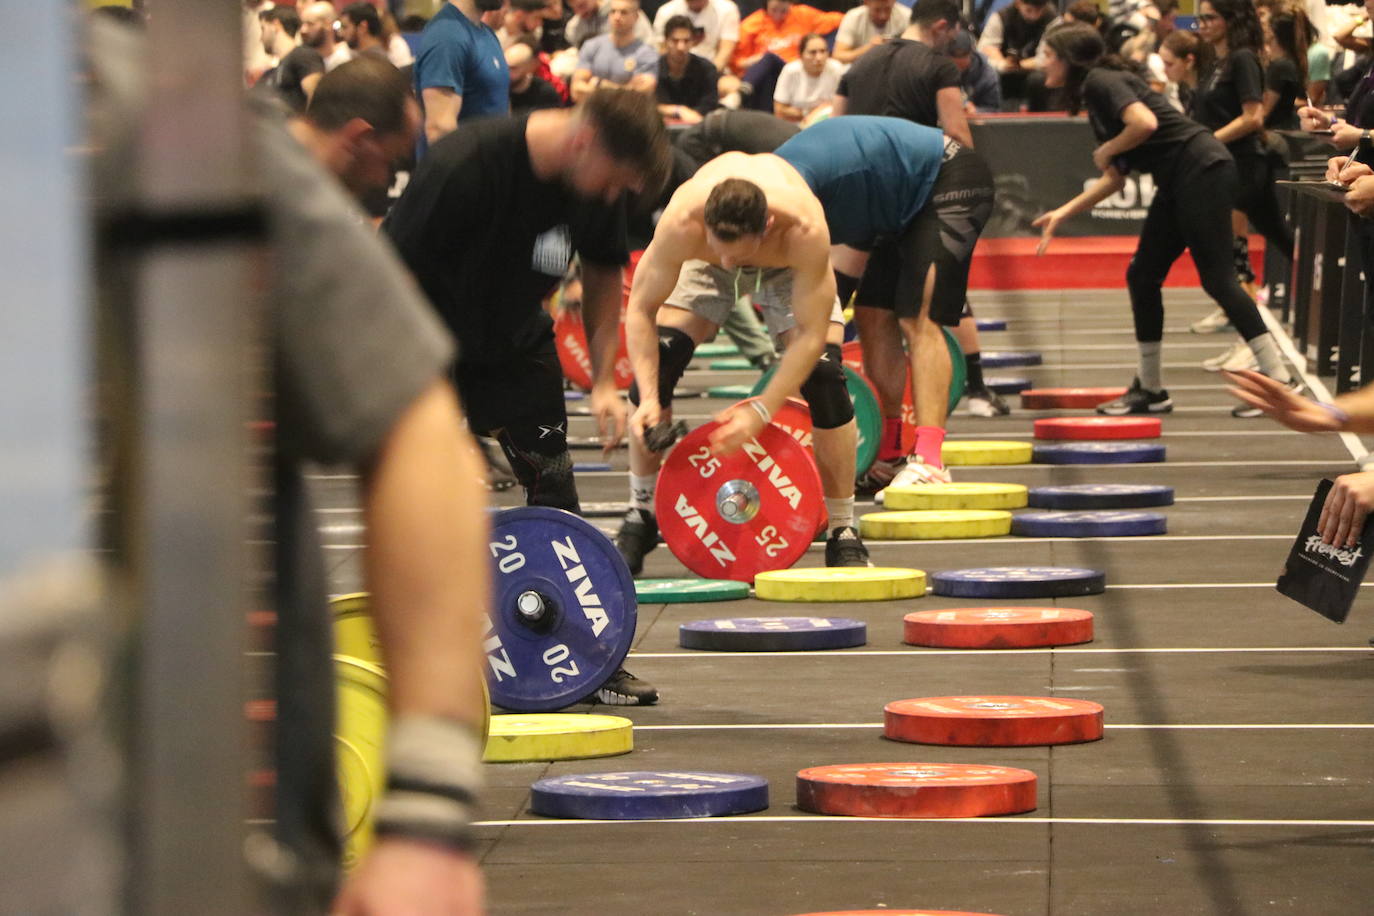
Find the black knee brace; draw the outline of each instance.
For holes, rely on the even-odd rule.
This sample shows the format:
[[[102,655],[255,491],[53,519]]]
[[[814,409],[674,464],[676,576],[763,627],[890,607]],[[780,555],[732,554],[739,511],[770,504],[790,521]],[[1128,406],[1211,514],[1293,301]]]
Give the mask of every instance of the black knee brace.
[[[833,429],[848,423],[854,416],[853,402],[848,394],[843,366],[841,346],[835,344],[827,344],[824,352],[815,367],[801,387],[801,394],[809,404],[814,429]]]
[[[695,343],[690,335],[678,329],[660,326],[657,329],[659,345],[658,395],[660,406],[665,409],[672,405],[672,395],[676,385],[681,378],[694,353]],[[637,383],[631,386],[628,395],[630,402],[636,406],[640,403]]]
[[[561,441],[561,450],[552,453],[527,447],[528,443],[517,442],[509,430],[502,430],[497,438],[516,476],[527,492],[527,505],[555,508],[575,513],[581,512],[572,470],[572,458],[566,447],[566,439]]]

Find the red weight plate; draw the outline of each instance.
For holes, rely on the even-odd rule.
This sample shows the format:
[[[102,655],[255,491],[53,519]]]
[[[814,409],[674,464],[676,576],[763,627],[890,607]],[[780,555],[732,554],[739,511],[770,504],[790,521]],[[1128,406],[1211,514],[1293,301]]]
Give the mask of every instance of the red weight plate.
[[[1047,697],[993,696],[919,698],[892,702],[885,707],[885,736],[893,740],[951,746],[1035,746],[1080,743],[1099,740],[1103,735],[1103,707],[1094,702]]]
[[[1126,393],[1126,388],[1045,388],[1023,390],[1020,394],[1022,407],[1026,409],[1086,408],[1092,408],[1120,397]]]
[[[857,340],[852,340],[842,344],[842,364],[863,375],[863,356],[861,342]]]
[[[915,447],[916,433],[916,422],[912,386],[908,371],[901,410],[902,430],[902,450],[909,453]],[[854,340],[843,344],[842,355],[844,365],[854,369],[869,385],[877,396],[876,387],[864,372],[862,351],[860,341]],[[880,407],[882,402],[878,399]]]
[[[783,407],[773,415],[771,422],[782,429],[797,442],[805,447],[814,460],[813,435],[813,425],[807,402],[799,398],[789,397],[784,403]],[[824,502],[820,501],[818,505],[817,531],[824,531],[828,517]]]
[[[752,582],[757,572],[788,568],[808,549],[824,509],[820,478],[811,455],[778,426],[769,425],[731,456],[712,453],[708,437],[720,425],[713,421],[692,431],[671,450],[659,474],[654,506],[662,537],[676,557],[692,571],[706,578]]]
[[[882,909],[880,910],[861,910],[817,912],[804,914],[798,916],[996,916],[996,914],[976,913],[965,911],[895,909]]]
[[[560,311],[554,322],[554,332],[559,362],[565,376],[575,385],[583,390],[590,390],[592,382],[592,370],[590,352],[584,327],[580,315],[570,311]],[[615,378],[618,389],[627,390],[633,381],[633,373],[626,347],[623,319],[619,329],[619,343],[615,367]]]
[[[1045,440],[1108,440],[1158,438],[1161,433],[1161,422],[1158,418],[1140,417],[1075,417],[1071,418],[1049,418],[1034,420],[1034,438]]]
[[[904,642],[912,645],[943,648],[994,649],[1019,649],[1065,645],[1089,642],[1093,639],[1093,615],[1087,611],[1064,608],[1034,607],[980,607],[915,612],[904,616]]]
[[[1037,778],[1032,771],[1007,767],[937,763],[866,763],[815,767],[802,770],[797,774],[797,804],[804,810],[821,814],[863,817],[906,818],[960,818],[1024,813],[1035,810]]]

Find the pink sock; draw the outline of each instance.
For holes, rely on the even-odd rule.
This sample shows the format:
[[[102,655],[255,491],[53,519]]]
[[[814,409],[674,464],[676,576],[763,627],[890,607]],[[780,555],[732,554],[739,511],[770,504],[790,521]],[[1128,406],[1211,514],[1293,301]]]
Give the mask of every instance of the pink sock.
[[[878,460],[891,461],[905,457],[902,448],[902,423],[900,418],[884,418],[883,426],[878,455]]]
[[[946,432],[944,428],[932,426],[917,426],[916,431],[916,440],[915,453],[925,464],[935,467],[943,467],[941,451]]]

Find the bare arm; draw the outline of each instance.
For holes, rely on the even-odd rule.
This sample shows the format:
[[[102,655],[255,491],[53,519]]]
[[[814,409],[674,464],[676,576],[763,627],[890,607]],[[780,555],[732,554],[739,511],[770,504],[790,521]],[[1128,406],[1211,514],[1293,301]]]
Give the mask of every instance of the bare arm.
[[[1263,102],[1259,100],[1242,102],[1242,114],[1215,131],[1216,138],[1224,143],[1230,143],[1263,129]]]
[[[449,88],[430,87],[422,90],[425,112],[424,132],[427,140],[431,145],[456,129],[462,104],[462,96]]]
[[[589,69],[578,69],[574,71],[570,92],[573,102],[581,102],[595,90],[600,83],[600,79],[594,76]]]
[[[775,116],[794,123],[799,123],[803,118],[805,114],[801,109],[784,103],[775,99],[774,102],[774,112]]]
[[[1086,211],[1121,189],[1125,182],[1124,176],[1114,167],[1108,167],[1102,175],[1077,196],[1059,207],[1040,215],[1031,224],[1042,229],[1042,238],[1037,250],[1038,255],[1043,254],[1063,221]]]
[[[842,116],[847,113],[847,97],[842,95],[837,94],[831,99],[832,111],[832,117]]]
[[[615,367],[619,346],[623,271],[619,265],[595,264],[584,259],[582,263],[582,319],[588,340],[592,366],[591,408],[598,425],[603,447],[608,450],[619,445],[624,435],[626,420],[626,409],[615,380]]]
[[[937,92],[936,97],[939,125],[944,133],[965,147],[972,149],[974,144],[964,107],[963,98],[960,88],[956,86],[943,88]]]
[[[836,295],[836,286],[830,260],[830,248],[827,229],[823,226],[808,229],[790,248],[789,260],[793,266],[793,312],[797,322],[796,331],[760,398],[770,415],[781,409],[786,399],[796,394],[811,372],[824,349]]]
[[[301,81],[301,86],[308,102],[312,98],[315,90],[324,74],[320,73],[311,73],[304,76]]]
[[[647,73],[641,73],[632,77],[626,86],[628,89],[652,95],[656,91],[657,79],[655,75]]]
[[[1370,20],[1365,16],[1359,16],[1350,21],[1345,28],[1333,33],[1332,38],[1340,47],[1363,54],[1372,47],[1369,39],[1354,37],[1353,32]]]
[[[735,40],[731,40],[721,39],[718,44],[718,49],[713,61],[718,73],[723,75],[729,72],[729,63],[736,47],[739,41]]]
[[[639,391],[641,409],[646,405],[657,405],[659,360],[656,318],[659,308],[672,292],[684,261],[682,253],[696,247],[682,227],[684,222],[680,216],[674,217],[672,202],[657,226],[654,237],[636,267],[625,319],[627,349]]]
[[[373,614],[390,678],[390,704],[393,715],[435,716],[461,721],[479,730],[486,712],[481,687],[482,656],[481,645],[489,603],[485,467],[472,438],[461,425],[462,411],[449,383],[437,380],[417,398],[394,425],[363,478],[363,507],[369,542],[364,561]]]
[[[831,56],[842,63],[848,64],[855,61],[870,49],[882,43],[883,39],[880,37],[876,37],[869,42],[856,48],[846,42],[836,41]]]

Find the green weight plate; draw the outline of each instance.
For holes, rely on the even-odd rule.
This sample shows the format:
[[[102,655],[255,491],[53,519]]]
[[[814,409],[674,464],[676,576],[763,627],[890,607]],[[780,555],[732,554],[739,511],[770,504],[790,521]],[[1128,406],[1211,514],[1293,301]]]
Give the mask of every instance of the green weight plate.
[[[738,348],[732,343],[723,342],[721,343],[705,343],[695,348],[694,356],[704,358],[734,356],[739,354]]]
[[[877,455],[882,426],[882,412],[876,394],[868,381],[846,365],[844,369],[848,392],[853,403],[857,430],[856,459],[856,476],[862,476],[872,464]],[[748,396],[753,397],[760,395],[772,377],[775,368],[770,368],[753,387]]]
[[[749,585],[738,581],[689,578],[675,579],[637,579],[635,585],[637,598],[641,605],[647,603],[699,603],[743,599],[749,597]]]
[[[707,388],[707,396],[711,398],[737,400],[742,400],[753,395],[751,386],[745,385],[726,385]]]
[[[948,349],[952,368],[948,399],[948,410],[952,413],[964,395],[967,384],[967,368],[964,355],[957,338],[948,328],[941,327]]]
[[[709,364],[709,369],[719,371],[742,370],[748,370],[754,368],[747,358],[739,357],[732,357],[730,358],[718,359],[712,360]]]

